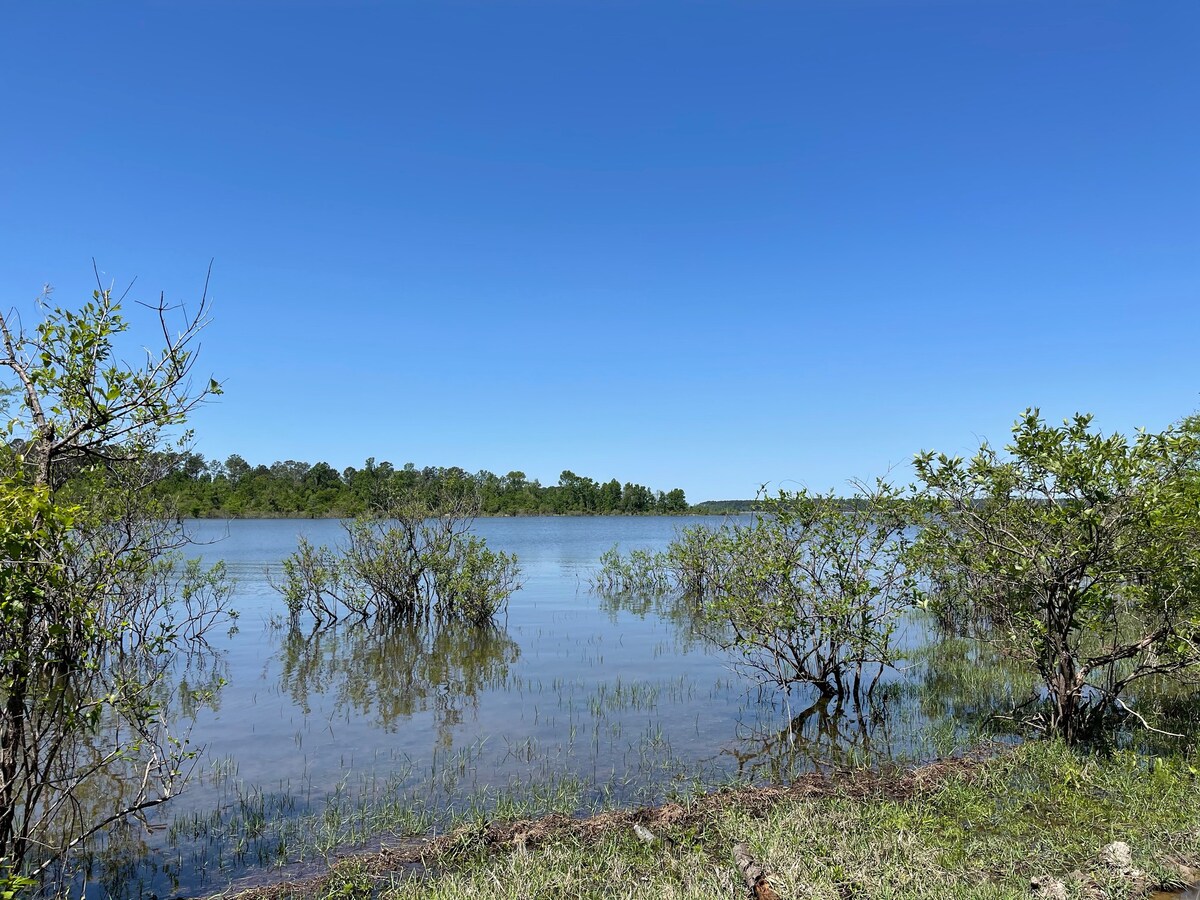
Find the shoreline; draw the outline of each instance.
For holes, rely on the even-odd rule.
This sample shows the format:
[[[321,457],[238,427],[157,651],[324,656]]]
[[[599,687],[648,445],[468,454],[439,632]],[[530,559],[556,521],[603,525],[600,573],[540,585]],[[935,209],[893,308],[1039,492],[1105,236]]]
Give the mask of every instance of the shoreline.
[[[688,510],[681,512],[651,512],[629,513],[614,512],[522,513],[479,513],[466,517],[473,519],[545,518],[679,518],[692,516],[701,517],[714,517],[751,514],[754,510],[709,512]],[[250,521],[268,521],[294,519],[299,520],[343,520],[356,518],[357,514],[306,515],[297,512],[282,512],[277,514],[231,515],[227,513],[219,515],[205,516],[182,516],[178,518],[183,521],[218,521],[227,520]]]
[[[680,801],[672,801],[657,805],[605,810],[580,817],[557,812],[531,818],[484,820],[466,823],[441,834],[399,836],[394,846],[387,846],[385,837],[376,850],[346,848],[332,853],[335,860],[325,873],[290,879],[271,879],[269,874],[237,878],[234,890],[190,899],[275,900],[296,896],[296,891],[317,893],[328,884],[339,866],[354,865],[375,878],[401,871],[432,868],[427,861],[458,850],[464,841],[493,852],[527,852],[564,837],[594,840],[602,834],[638,828],[657,830],[695,827],[718,810],[733,806],[760,810],[787,800],[850,797],[863,801],[880,796],[910,799],[934,788],[954,774],[965,778],[996,755],[983,750],[909,767],[898,766],[811,772],[786,785],[745,785],[721,788]],[[295,863],[278,870],[283,874],[292,867],[311,868],[311,864]],[[248,882],[260,877],[270,883],[246,886]]]
[[[271,882],[248,887],[246,877],[224,891],[205,895],[210,900],[269,900],[335,898],[516,900],[532,896],[705,898],[714,897],[793,898],[872,897],[918,900],[953,897],[1005,900],[1033,897],[1182,897],[1188,885],[1200,880],[1200,785],[1185,760],[1148,767],[1131,753],[1097,756],[1047,741],[1011,747],[990,745],[911,768],[847,769],[804,776],[788,785],[731,787],[656,806],[604,811],[581,819],[557,813],[533,818],[467,821],[443,834],[396,838],[397,845],[333,855],[322,874]]]

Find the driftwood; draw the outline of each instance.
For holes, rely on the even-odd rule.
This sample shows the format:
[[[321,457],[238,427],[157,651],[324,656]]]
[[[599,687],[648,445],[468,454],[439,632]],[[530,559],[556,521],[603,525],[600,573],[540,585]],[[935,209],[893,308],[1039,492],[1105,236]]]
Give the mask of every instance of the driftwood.
[[[771,886],[769,882],[767,871],[750,856],[747,844],[740,842],[734,846],[733,851],[734,857],[753,900],[779,900],[779,896]]]

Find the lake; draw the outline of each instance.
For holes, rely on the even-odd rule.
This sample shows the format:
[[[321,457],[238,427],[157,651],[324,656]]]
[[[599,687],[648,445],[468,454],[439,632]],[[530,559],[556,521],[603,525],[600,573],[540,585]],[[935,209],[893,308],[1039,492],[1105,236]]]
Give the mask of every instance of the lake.
[[[268,582],[302,534],[315,544],[340,542],[341,524],[330,520],[191,521],[185,524],[204,562],[224,561],[235,581],[240,630],[219,645],[220,655],[203,674],[226,680],[214,706],[196,711],[189,740],[203,748],[192,787],[161,810],[149,834],[133,833],[127,852],[96,860],[89,896],[204,892],[253,881],[275,867],[322,860],[321,854],[387,839],[386,835],[437,828],[465,811],[532,814],[554,810],[580,813],[610,804],[641,804],[738,780],[781,780],[814,766],[929,756],[954,746],[958,702],[915,687],[923,668],[891,680],[892,698],[865,716],[832,715],[801,689],[789,697],[763,689],[731,667],[732,659],[699,640],[669,602],[605,600],[589,590],[589,577],[608,548],[660,550],[687,525],[720,526],[717,517],[568,517],[479,519],[473,529],[494,548],[518,555],[524,579],[495,630],[338,627],[314,634],[287,628],[284,603]]]

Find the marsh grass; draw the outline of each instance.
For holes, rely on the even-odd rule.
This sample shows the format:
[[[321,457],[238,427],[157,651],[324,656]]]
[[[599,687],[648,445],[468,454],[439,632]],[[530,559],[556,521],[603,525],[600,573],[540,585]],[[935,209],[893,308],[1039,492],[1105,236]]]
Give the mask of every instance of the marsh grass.
[[[754,859],[767,869],[772,887],[784,898],[889,898],[893,900],[1013,900],[1030,897],[1030,878],[1046,874],[1063,880],[1071,897],[1142,898],[1151,888],[1182,884],[1180,867],[1200,864],[1200,784],[1191,760],[1150,759],[1126,751],[1103,755],[1081,753],[1052,742],[1026,744],[982,761],[950,761],[921,769],[888,774],[870,770],[809,777],[790,788],[736,788],[657,808],[607,813],[586,821],[563,816],[537,821],[469,820],[408,858],[385,854],[340,861],[325,881],[274,888],[258,897],[377,897],[381,900],[446,900],[465,897],[499,900],[546,898],[734,898],[748,895],[733,857],[733,845],[744,841]],[[1116,839],[1132,846],[1135,878],[1105,868],[1098,851]],[[633,822],[647,826],[657,838],[648,844],[633,833]]]

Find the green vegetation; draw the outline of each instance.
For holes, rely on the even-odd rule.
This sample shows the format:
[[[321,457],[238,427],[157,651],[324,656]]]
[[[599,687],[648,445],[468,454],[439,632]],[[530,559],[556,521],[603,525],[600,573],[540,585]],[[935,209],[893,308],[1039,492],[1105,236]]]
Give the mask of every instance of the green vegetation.
[[[882,483],[863,493],[864,504],[847,504],[832,495],[780,492],[775,498],[764,498],[753,525],[731,524],[717,532],[702,528],[688,529],[667,555],[681,585],[702,604],[706,618],[716,626],[711,633],[717,644],[736,653],[742,664],[762,680],[786,689],[797,682],[814,685],[824,697],[848,695],[858,699],[871,693],[885,669],[898,659],[891,639],[915,583],[906,563],[908,515],[898,493]]]
[[[399,469],[370,457],[361,468],[348,467],[340,473],[325,462],[311,464],[291,460],[253,467],[235,453],[224,462],[206,461],[201,455],[189,452],[170,457],[171,474],[158,485],[160,495],[170,500],[182,515],[195,518],[280,517],[351,517],[371,512],[400,498],[433,508],[443,502],[472,502],[478,515],[625,514],[676,514],[690,510],[683,489],[655,492],[644,486],[614,479],[601,483],[566,470],[562,472],[557,485],[545,485],[517,470],[500,477],[486,470],[474,474],[457,467],[417,467],[409,462]]]
[[[483,539],[469,533],[474,511],[463,500],[443,500],[430,507],[411,501],[390,506],[373,517],[361,517],[344,525],[348,540],[344,548],[314,547],[302,537],[297,551],[283,560],[283,580],[274,585],[286,603],[294,625],[301,613],[307,613],[318,627],[343,617],[387,623],[464,621],[477,625],[490,624],[519,585],[520,571],[515,555],[490,550]]]
[[[728,522],[716,529],[700,526],[684,529],[665,552],[653,554],[635,550],[623,557],[615,547],[603,556],[592,586],[605,594],[675,592],[696,610],[694,622],[713,643],[734,653],[740,664],[760,681],[788,690],[795,684],[813,684],[823,697],[849,696],[856,700],[870,696],[884,671],[899,659],[891,639],[903,613],[910,608],[917,583],[911,569],[909,530],[912,508],[896,490],[882,483],[860,492],[861,502],[848,502],[831,494],[781,491],[776,497],[761,497],[752,523]]]
[[[709,897],[769,885],[785,896],[1013,897],[1026,895],[1031,876],[1051,875],[1063,896],[1135,896],[1172,877],[1171,859],[1193,865],[1200,829],[1193,680],[1200,667],[1200,417],[1157,434],[1101,436],[1083,414],[1052,428],[1032,409],[1017,422],[1004,453],[985,444],[971,460],[922,452],[910,489],[879,482],[847,498],[798,490],[756,500],[753,521],[683,530],[664,553],[609,551],[592,583],[603,594],[679,599],[678,624],[729,651],[760,683],[817,699],[782,728],[769,724],[757,748],[735,751],[741,772],[753,775],[779,745],[859,749],[843,730],[867,739],[903,692],[925,690],[918,702],[942,703],[938,681],[973,682],[973,697],[949,710],[951,743],[963,721],[1003,713],[1015,732],[1051,735],[984,762],[945,764],[931,775],[866,772],[774,790],[745,788],[639,814],[614,812],[604,823],[498,827],[479,816],[421,851],[440,877],[379,883],[370,860],[341,864],[325,884],[326,896],[638,896]],[[292,618],[283,645],[283,687],[301,703],[315,684],[344,683],[346,715],[367,713],[390,681],[401,685],[375,713],[387,723],[435,703],[438,740],[488,682],[506,678],[518,645],[493,625],[521,581],[517,560],[470,533],[479,514],[684,512],[684,494],[563,474],[552,488],[510,475],[368,464],[361,471],[290,462],[253,469],[239,457],[208,465],[175,434],[218,383],[190,381],[206,305],[172,332],[166,302],[155,307],[164,347],[136,367],[117,362],[128,328],[118,300],[102,287],[79,312],[53,308],[30,332],[0,314],[0,400],[6,420],[0,463],[0,897],[50,886],[75,854],[113,826],[167,801],[179,791],[196,755],[171,729],[172,708],[199,709],[220,689],[219,668],[185,669],[233,619],[224,571],[181,562],[178,515],[354,515],[339,549],[300,543],[276,584]],[[295,821],[295,839],[328,851],[372,827],[417,828],[433,823],[436,809],[406,806],[402,777],[379,797],[333,798],[321,818]],[[279,839],[261,860],[285,856],[285,839],[266,820],[291,814],[252,790],[238,794],[238,826]],[[901,660],[901,625],[934,621],[938,640],[907,659],[925,680],[876,686]],[[595,697],[597,722],[608,705],[653,709],[653,688],[619,681]],[[537,808],[576,811],[582,783],[565,780],[528,793]],[[1149,757],[1128,725],[1142,726],[1167,753]],[[1113,839],[1133,845],[1130,862],[1097,855]],[[477,807],[494,816],[517,807],[489,794]],[[661,764],[664,748],[653,740],[638,749]],[[532,743],[511,753],[532,760]]]
[[[201,680],[184,689],[171,681],[178,658],[204,651],[211,631],[233,622],[222,571],[181,565],[173,553],[183,542],[161,503],[148,490],[164,473],[160,463],[169,445],[168,433],[183,424],[190,409],[221,389],[210,378],[193,385],[194,343],[207,318],[205,303],[190,317],[161,301],[151,308],[164,347],[135,367],[119,362],[118,347],[129,328],[118,301],[102,286],[78,312],[52,307],[30,332],[14,314],[0,314],[0,366],[6,374],[0,392],[6,422],[0,454],[0,793],[0,873],[0,893],[27,875],[47,879],[71,852],[111,825],[166,801],[180,789],[193,752],[172,734],[167,709],[175,702],[201,703],[219,685]],[[172,331],[168,322],[181,315],[180,331]]]
[[[698,514],[705,514],[724,515],[753,512],[758,508],[758,499],[746,499],[744,500],[712,500],[699,502],[691,508],[691,512]]]
[[[635,549],[624,556],[615,545],[600,556],[600,569],[592,573],[591,584],[594,591],[606,597],[657,597],[675,589],[671,571],[667,567],[664,554]]]
[[[929,609],[947,634],[963,633],[998,648],[1037,679],[1035,689],[1012,710],[1000,710],[1026,727],[1062,736],[1069,742],[1104,736],[1114,722],[1129,718],[1149,724],[1128,702],[1133,685],[1193,679],[1200,668],[1200,417],[1158,434],[1101,436],[1085,414],[1052,428],[1030,409],[1018,421],[1004,455],[985,444],[971,461],[925,452],[916,457],[917,483],[904,493],[881,481],[847,500],[800,491],[761,499],[755,522],[684,530],[664,554],[606,554],[592,584],[603,592],[672,591],[696,605],[715,642],[734,650],[761,681],[787,688],[800,681],[815,684],[823,695],[860,696],[864,671],[871,673],[867,694],[883,670],[899,661],[890,641],[902,613]]]
[[[1182,886],[1200,864],[1200,787],[1190,761],[1145,760],[1129,752],[1091,756],[1052,741],[1027,744],[984,761],[950,760],[910,772],[874,773],[866,770],[800,779],[788,788],[735,788],[651,809],[603,814],[584,821],[555,816],[541,821],[469,821],[449,834],[420,846],[341,860],[321,881],[273,889],[258,896],[285,897],[477,898],[500,900],[540,897],[616,898],[634,896],[668,898],[763,897],[1021,900],[1037,896],[1141,898],[1152,888]],[[753,875],[758,893],[747,888]]]
[[[934,586],[926,599],[948,624],[962,623],[966,631],[999,647],[1038,676],[1046,700],[1035,695],[1018,714],[1025,723],[1073,741],[1103,733],[1112,718],[1138,714],[1127,705],[1130,687],[1146,680],[1194,676],[1200,661],[1200,419],[1190,419],[1159,434],[1102,436],[1091,428],[1091,417],[1080,415],[1056,428],[1045,424],[1034,409],[1018,420],[1005,455],[985,444],[970,461],[924,452],[916,460],[922,514],[917,558]]]

